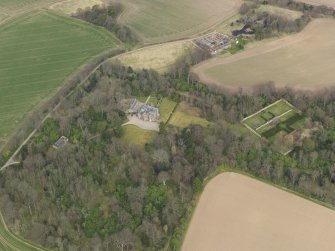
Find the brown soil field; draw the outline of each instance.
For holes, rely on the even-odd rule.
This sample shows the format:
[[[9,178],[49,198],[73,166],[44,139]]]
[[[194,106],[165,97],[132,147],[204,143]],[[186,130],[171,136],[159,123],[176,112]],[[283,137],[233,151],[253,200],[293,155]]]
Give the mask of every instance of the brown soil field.
[[[272,81],[278,86],[289,86],[293,88],[315,90],[335,85],[335,57],[333,56],[335,52],[335,20],[331,19],[318,19],[311,22],[302,32],[265,43],[259,43],[259,46],[251,48],[237,54],[223,57],[217,57],[199,64],[192,69],[202,82],[213,85],[235,89],[240,86],[245,89],[265,82]]]
[[[330,7],[334,7],[335,9],[335,1],[333,0],[303,0],[301,1],[309,4],[318,5],[325,5]]]
[[[219,175],[209,182],[204,190],[192,219],[182,247],[182,251],[224,251],[313,251],[317,250],[328,251],[334,250],[333,235],[335,231],[335,211],[322,206],[249,177],[234,173],[225,173]]]

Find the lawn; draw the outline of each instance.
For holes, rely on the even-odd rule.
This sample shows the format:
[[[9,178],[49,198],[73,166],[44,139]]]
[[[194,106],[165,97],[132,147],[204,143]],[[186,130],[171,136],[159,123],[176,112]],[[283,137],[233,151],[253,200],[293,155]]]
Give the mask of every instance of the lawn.
[[[157,133],[157,132],[146,130],[140,128],[134,125],[127,125],[122,128],[124,129],[123,140],[129,144],[132,145],[144,146],[145,144],[150,142]]]
[[[181,102],[177,107],[175,112],[173,114],[169,122],[170,125],[182,128],[188,127],[189,125],[194,124],[206,127],[210,124],[206,119],[200,117],[200,111],[196,108],[188,106],[185,102]]]
[[[282,38],[265,42],[234,55],[213,59],[194,67],[193,71],[197,74],[201,81],[210,85],[221,86],[235,90],[240,87],[245,89],[249,89],[260,84],[272,81],[276,86],[283,87],[287,86],[298,89],[305,89],[317,91],[326,87],[335,86],[334,74],[335,70],[335,57],[333,56],[335,52],[335,20],[324,18],[322,19],[314,19],[302,32]]]
[[[0,27],[0,53],[1,57],[0,66],[0,141],[13,132],[26,114],[53,94],[60,88],[69,75],[74,72],[77,68],[94,56],[106,50],[116,46],[119,42],[112,34],[101,28],[71,18],[60,16],[50,12],[42,11],[44,12],[35,12],[25,15],[5,24]]]
[[[177,103],[173,101],[166,98],[165,99],[164,97],[159,106],[160,117],[160,121],[166,123],[172,114]]]
[[[206,30],[223,21],[238,12],[240,6],[242,2],[241,0],[209,0],[205,1],[201,0],[172,0],[166,1],[158,0],[127,0],[123,2],[127,8],[124,14],[121,16],[120,21],[130,27],[141,36],[145,42],[159,42],[178,39],[187,36]]]

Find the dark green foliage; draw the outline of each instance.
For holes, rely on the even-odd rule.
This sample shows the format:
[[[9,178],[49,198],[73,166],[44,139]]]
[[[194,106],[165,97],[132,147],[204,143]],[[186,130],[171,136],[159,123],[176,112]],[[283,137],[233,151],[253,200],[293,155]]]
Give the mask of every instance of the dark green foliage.
[[[116,216],[113,215],[107,218],[104,217],[103,213],[99,207],[97,207],[92,209],[87,212],[83,212],[83,221],[82,225],[86,236],[91,238],[92,237],[97,233],[101,236],[106,236],[107,234],[111,234],[115,232],[119,229],[120,229],[120,226],[118,226]]]
[[[148,190],[148,191],[146,199],[146,204],[144,208],[144,213],[149,216],[150,216],[155,213],[160,212],[166,204],[167,198],[167,192],[168,188],[167,187],[163,185],[158,185],[160,186],[152,185]]]

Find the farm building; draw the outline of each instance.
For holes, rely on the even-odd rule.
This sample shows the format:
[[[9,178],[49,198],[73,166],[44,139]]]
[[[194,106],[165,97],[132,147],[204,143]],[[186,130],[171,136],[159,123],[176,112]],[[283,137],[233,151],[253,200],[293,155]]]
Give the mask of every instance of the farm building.
[[[158,108],[151,106],[141,102],[134,98],[128,110],[128,114],[135,115],[140,119],[145,121],[156,122],[159,120],[160,116]]]
[[[67,137],[63,136],[62,136],[57,140],[58,141],[54,143],[53,146],[55,149],[63,148],[68,142],[69,140]]]
[[[214,55],[226,48],[230,47],[234,40],[225,35],[221,33],[215,32],[205,37],[199,38],[194,41],[196,45],[208,51],[209,52],[213,55]]]

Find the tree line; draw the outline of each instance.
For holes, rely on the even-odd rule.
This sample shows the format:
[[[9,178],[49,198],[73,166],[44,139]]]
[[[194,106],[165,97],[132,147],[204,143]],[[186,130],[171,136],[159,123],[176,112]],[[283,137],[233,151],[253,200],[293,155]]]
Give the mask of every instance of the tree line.
[[[123,6],[119,3],[111,3],[107,5],[94,5],[93,7],[84,9],[78,9],[76,13],[72,16],[105,28],[109,31],[113,33],[123,42],[131,44],[136,44],[139,40],[135,33],[130,29],[126,26],[118,23],[118,18],[123,10]]]
[[[66,98],[55,114],[43,126],[35,137],[20,152],[22,163],[10,168],[0,174],[0,206],[7,223],[12,230],[41,245],[58,250],[162,250],[176,250],[180,247],[191,203],[201,190],[205,179],[216,171],[218,166],[224,165],[253,174],[307,195],[335,205],[334,189],[335,175],[334,161],[335,157],[335,89],[330,89],[316,94],[287,88],[279,89],[269,83],[255,87],[252,92],[231,93],[223,90],[214,90],[196,81],[188,81],[189,66],[207,56],[200,51],[195,51],[170,69],[169,73],[163,76],[152,70],[137,71],[114,62],[105,63],[92,75],[86,83]],[[161,95],[177,101],[187,102],[189,106],[199,108],[202,116],[212,123],[208,128],[192,125],[185,128],[165,127],[143,148],[126,144],[122,138],[124,132],[122,125],[125,121],[126,100],[136,96],[147,96],[151,94]],[[278,153],[265,141],[257,139],[239,123],[241,119],[255,112],[280,98],[284,98],[301,110],[310,120],[304,127],[310,129],[310,135],[287,156]],[[51,146],[63,134],[71,140],[65,148],[56,150]]]
[[[274,14],[264,11],[257,11],[260,5],[260,4],[253,2],[249,2],[241,4],[240,10],[241,18],[237,21],[247,26],[254,30],[256,39],[260,40],[266,38],[274,36],[280,33],[293,33],[301,31],[310,21],[311,19],[310,15],[306,13],[302,14],[302,16],[294,20],[283,16]]]
[[[303,2],[291,0],[250,0],[253,2],[266,5],[268,4],[290,9],[291,10],[300,11],[304,13],[313,17],[319,17],[323,15],[330,16],[335,16],[335,10],[334,8],[323,5],[316,5],[308,4]]]

